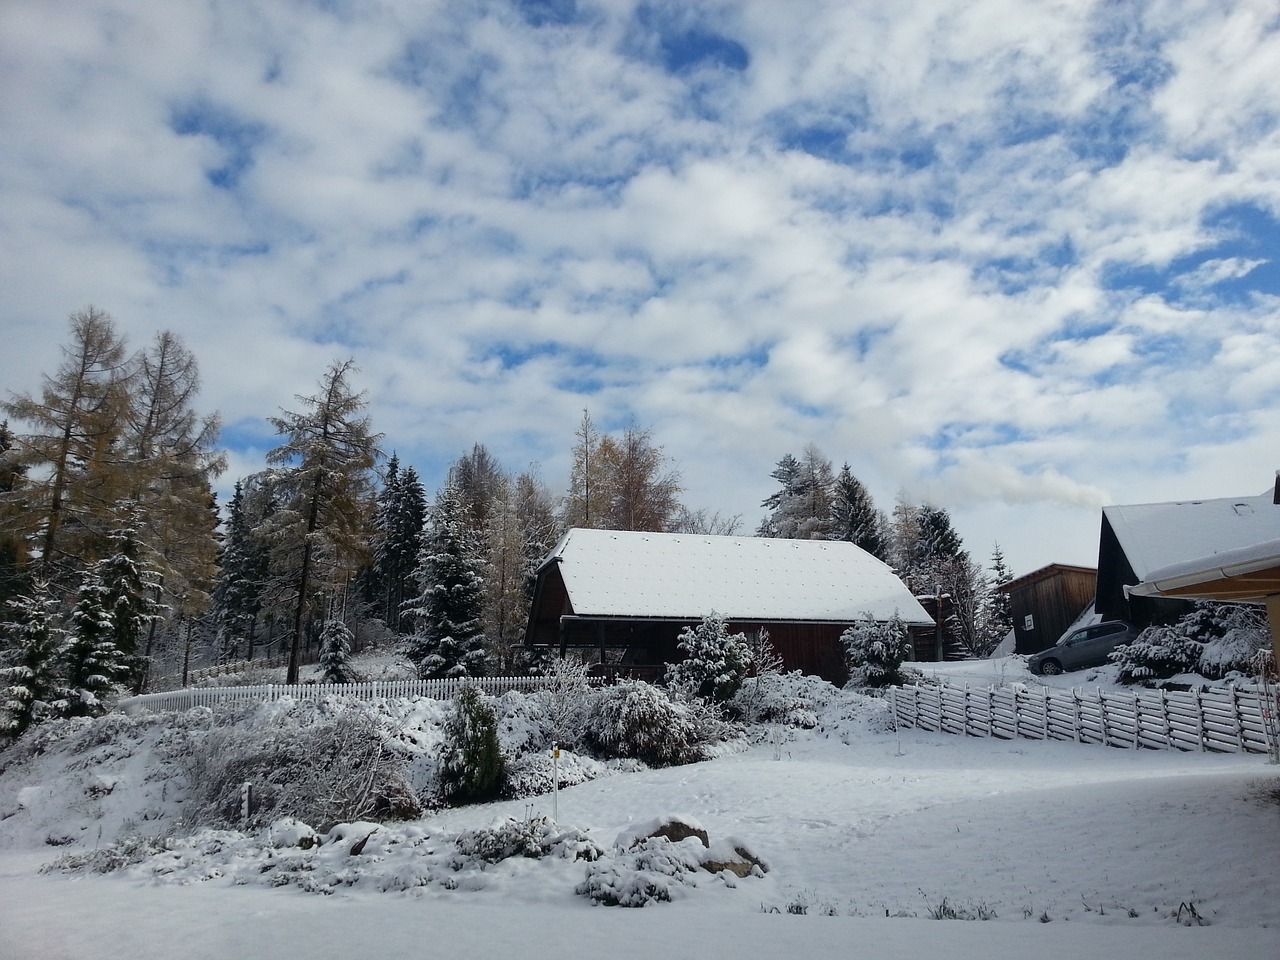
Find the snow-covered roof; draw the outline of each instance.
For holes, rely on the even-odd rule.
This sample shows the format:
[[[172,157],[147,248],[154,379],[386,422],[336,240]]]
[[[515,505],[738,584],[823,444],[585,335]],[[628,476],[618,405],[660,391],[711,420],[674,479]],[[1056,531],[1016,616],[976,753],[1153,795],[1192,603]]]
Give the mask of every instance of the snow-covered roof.
[[[896,613],[909,624],[933,624],[931,618],[888,566],[855,545],[845,542],[609,531],[573,528],[564,536],[544,563],[558,563],[575,615],[586,617],[636,617],[697,620],[713,612],[735,620],[849,622],[869,614],[876,619],[887,619]]]
[[[1148,580],[1155,571],[1188,561],[1280,538],[1280,505],[1274,505],[1271,491],[1261,496],[1255,496],[1105,507],[1103,511],[1135,573],[1142,580]]]
[[[1246,601],[1259,601],[1280,592],[1280,539],[1274,539],[1231,550],[1225,550],[1173,564],[1152,571],[1137,585],[1130,589],[1131,593],[1143,596],[1219,596]]]

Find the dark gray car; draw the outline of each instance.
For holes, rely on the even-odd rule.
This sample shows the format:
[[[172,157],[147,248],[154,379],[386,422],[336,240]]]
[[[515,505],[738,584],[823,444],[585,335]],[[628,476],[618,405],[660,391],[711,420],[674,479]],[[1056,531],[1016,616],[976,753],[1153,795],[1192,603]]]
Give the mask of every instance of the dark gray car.
[[[1067,671],[1105,664],[1108,660],[1108,655],[1116,646],[1131,642],[1137,637],[1137,631],[1133,626],[1123,621],[1107,621],[1073,631],[1060,639],[1054,646],[1029,656],[1027,660],[1027,667],[1035,674],[1055,675]]]

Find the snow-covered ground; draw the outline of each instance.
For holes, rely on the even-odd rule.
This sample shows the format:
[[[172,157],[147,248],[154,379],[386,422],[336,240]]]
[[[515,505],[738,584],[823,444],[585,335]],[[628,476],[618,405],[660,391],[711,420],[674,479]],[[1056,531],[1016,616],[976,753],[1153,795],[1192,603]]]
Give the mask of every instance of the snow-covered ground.
[[[598,906],[574,892],[589,867],[565,857],[460,863],[451,840],[461,831],[552,814],[551,796],[449,810],[415,823],[380,827],[359,855],[346,850],[374,827],[347,827],[344,840],[304,854],[272,852],[260,837],[223,832],[114,874],[38,872],[62,853],[87,851],[129,831],[159,831],[180,812],[181,792],[170,790],[146,752],[154,741],[96,747],[92,765],[52,751],[0,774],[0,958],[234,958],[276,955],[343,958],[360,956],[591,957],[912,957],[935,955],[961,960],[1010,956],[1139,958],[1272,957],[1280,946],[1280,771],[1258,756],[1136,752],[1069,743],[967,739],[942,734],[882,729],[865,701],[832,704],[817,731],[775,729],[713,760],[682,767],[614,773],[559,792],[558,823],[584,832],[605,848],[633,825],[672,813],[692,816],[717,840],[736,838],[767,862],[767,874],[736,879],[700,872],[674,888],[674,900],[634,910]],[[309,882],[283,882],[290,868]]]

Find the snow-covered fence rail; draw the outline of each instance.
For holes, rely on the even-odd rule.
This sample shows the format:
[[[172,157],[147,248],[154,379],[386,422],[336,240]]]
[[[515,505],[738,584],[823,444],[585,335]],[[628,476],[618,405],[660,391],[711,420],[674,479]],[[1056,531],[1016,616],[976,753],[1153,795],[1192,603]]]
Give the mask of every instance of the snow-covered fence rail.
[[[1019,685],[973,689],[966,686],[899,686],[891,689],[891,707],[898,724],[968,736],[1063,740],[1135,749],[1145,748],[1224,752],[1266,752],[1270,750],[1265,714],[1268,704],[1262,691],[1230,687],[1185,691],[1145,690],[1118,691],[1034,688]]]
[[[513,690],[531,692],[545,688],[554,682],[553,678],[524,676],[520,677],[491,677],[420,680],[373,681],[340,684],[324,683],[291,685],[277,684],[242,686],[192,688],[137,696],[121,700],[116,708],[130,713],[139,710],[159,711],[188,709],[199,706],[213,706],[233,702],[278,700],[283,698],[312,699],[335,695],[364,699],[410,697],[425,697],[435,699],[452,699],[464,683],[475,684],[484,694],[497,695]]]

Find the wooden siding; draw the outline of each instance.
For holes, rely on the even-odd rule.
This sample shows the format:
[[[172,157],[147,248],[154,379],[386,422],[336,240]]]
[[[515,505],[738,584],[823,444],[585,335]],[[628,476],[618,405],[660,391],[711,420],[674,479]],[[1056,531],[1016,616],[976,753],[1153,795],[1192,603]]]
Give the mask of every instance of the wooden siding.
[[[1102,519],[1100,538],[1097,585],[1097,609],[1105,619],[1118,619],[1128,621],[1140,629],[1153,624],[1172,624],[1194,607],[1191,601],[1136,596],[1131,598],[1125,595],[1124,587],[1137,585],[1140,581],[1105,514]]]
[[[1006,589],[1010,599],[1010,609],[1014,625],[1016,653],[1029,654],[1051,647],[1094,600],[1097,584],[1097,573],[1092,569],[1054,565],[1008,584]],[[1027,616],[1032,618],[1033,628],[1026,629]]]

